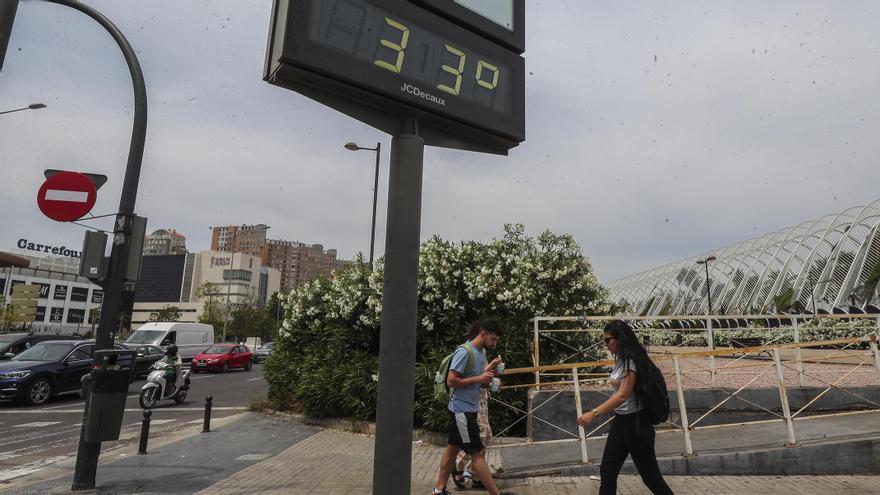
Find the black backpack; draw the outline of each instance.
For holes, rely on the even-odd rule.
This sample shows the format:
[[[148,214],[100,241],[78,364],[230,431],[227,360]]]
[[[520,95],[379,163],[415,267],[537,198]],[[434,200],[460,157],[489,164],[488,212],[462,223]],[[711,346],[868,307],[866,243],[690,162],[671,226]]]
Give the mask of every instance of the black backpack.
[[[670,405],[668,392],[665,380],[661,371],[650,359],[648,372],[644,373],[639,381],[636,393],[637,401],[644,405],[652,424],[657,425],[667,421],[670,413]]]

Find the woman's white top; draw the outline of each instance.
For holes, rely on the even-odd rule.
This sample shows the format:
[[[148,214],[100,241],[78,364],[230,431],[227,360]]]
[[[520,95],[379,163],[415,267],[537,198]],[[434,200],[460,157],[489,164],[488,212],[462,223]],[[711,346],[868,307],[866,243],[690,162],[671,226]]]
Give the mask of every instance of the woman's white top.
[[[626,375],[627,371],[636,372],[636,368],[635,364],[631,359],[629,362],[629,370],[625,369],[623,360],[617,359],[613,368],[609,380],[616,393],[619,389],[623,379]],[[625,402],[614,410],[615,414],[622,415],[631,414],[642,410],[643,406],[637,403],[635,391],[633,391]]]

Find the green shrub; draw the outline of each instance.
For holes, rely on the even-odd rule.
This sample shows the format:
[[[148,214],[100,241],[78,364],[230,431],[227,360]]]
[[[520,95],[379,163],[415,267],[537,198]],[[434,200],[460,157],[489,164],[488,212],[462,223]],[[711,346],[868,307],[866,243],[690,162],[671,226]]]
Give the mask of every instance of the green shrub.
[[[803,342],[828,340],[861,337],[876,333],[876,320],[872,319],[856,319],[850,320],[835,318],[827,318],[817,317],[800,328],[800,340]],[[848,346],[848,348],[860,348],[864,349],[868,348],[867,342]]]
[[[604,305],[605,291],[599,286],[590,265],[571,236],[547,232],[535,237],[526,236],[522,225],[506,225],[504,238],[485,242],[451,242],[435,237],[421,245],[420,256],[415,391],[415,425],[440,430],[445,429],[448,420],[444,405],[433,402],[432,379],[441,359],[464,341],[469,324],[479,318],[493,316],[501,319],[506,331],[495,354],[501,354],[508,368],[531,366],[532,327],[527,320],[537,315],[575,315],[596,314]],[[264,367],[269,387],[269,398],[281,407],[299,403],[306,414],[317,417],[349,417],[371,421],[375,416],[383,262],[380,258],[374,265],[373,273],[361,257],[350,268],[337,272],[333,279],[317,279],[290,293],[286,299],[284,329]],[[489,409],[496,428],[509,425],[518,414],[495,402]],[[602,335],[568,334],[559,340],[578,349],[597,343]],[[572,355],[569,347],[542,346],[542,363],[552,363]],[[497,398],[525,410],[525,389],[502,392]],[[533,375],[505,376],[504,384],[531,383]]]
[[[777,344],[785,344],[793,342],[793,330],[789,327],[781,327],[769,329],[758,326],[754,326],[750,328],[724,329],[714,329],[714,335],[715,345],[721,347],[726,347],[731,346],[731,340],[735,340],[745,338],[762,338],[764,345]]]
[[[674,346],[678,345],[680,341],[679,333],[673,330],[657,329],[655,330],[638,331],[638,335],[643,337],[644,341],[651,346]]]

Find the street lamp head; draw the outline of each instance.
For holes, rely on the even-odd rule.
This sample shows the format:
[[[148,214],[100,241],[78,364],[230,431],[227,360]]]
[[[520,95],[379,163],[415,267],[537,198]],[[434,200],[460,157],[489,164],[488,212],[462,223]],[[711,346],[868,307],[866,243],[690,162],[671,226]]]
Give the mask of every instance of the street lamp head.
[[[356,144],[352,142],[350,142],[346,144],[344,146],[347,150],[356,151],[360,149],[360,147]]]
[[[46,108],[48,106],[42,103],[33,103],[29,105],[28,108],[33,110],[38,109]]]
[[[715,256],[708,256],[710,257],[706,258],[706,262],[709,262],[714,261],[718,258]]]

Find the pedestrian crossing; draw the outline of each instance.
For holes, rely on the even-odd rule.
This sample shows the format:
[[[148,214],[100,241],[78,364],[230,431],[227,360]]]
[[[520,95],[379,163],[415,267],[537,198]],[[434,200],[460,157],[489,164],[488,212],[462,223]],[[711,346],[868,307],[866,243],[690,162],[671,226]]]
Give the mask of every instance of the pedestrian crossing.
[[[29,476],[40,470],[46,471],[63,459],[71,460],[75,456],[82,426],[84,403],[81,399],[63,397],[39,407],[27,407],[16,404],[0,403],[0,492],[4,492],[3,486],[10,481]],[[202,430],[205,408],[202,400],[189,400],[183,404],[164,403],[151,410],[150,423],[151,427],[150,438],[169,437],[180,431],[189,434]],[[198,384],[204,385],[204,396],[213,395],[215,399],[212,409],[214,420],[245,412],[247,408],[242,397],[234,394],[233,398],[226,397],[207,385],[223,385],[222,381],[232,378],[251,389],[255,389],[264,386],[264,380],[254,375],[235,374],[219,375],[200,375],[192,379],[206,379]],[[143,409],[137,407],[138,387],[132,387],[127,393],[120,441],[107,443],[112,448],[134,449],[142,427]]]
[[[176,422],[178,420],[172,419],[160,419],[156,420],[152,420],[150,421],[151,425],[158,425]]]
[[[57,425],[63,423],[60,421],[48,421],[46,422],[34,422],[22,424],[12,426],[16,428],[35,427],[43,427]]]
[[[0,434],[0,438],[5,438],[4,446],[9,450],[0,451],[0,462],[4,462],[3,468],[0,468],[0,484],[16,478],[30,474],[57,462],[69,458],[72,454],[42,458],[36,457],[46,445],[57,446],[59,439],[55,438],[59,435],[71,436],[59,442],[74,442],[80,427],[80,421],[35,421],[19,424],[0,423],[0,431],[7,430]],[[187,421],[183,419],[151,419],[152,426],[167,425],[188,425],[201,424],[204,420]],[[30,438],[35,436],[45,440],[39,445],[22,445]],[[136,431],[140,428],[141,422],[124,425],[123,431]],[[76,448],[73,443],[71,449]]]

